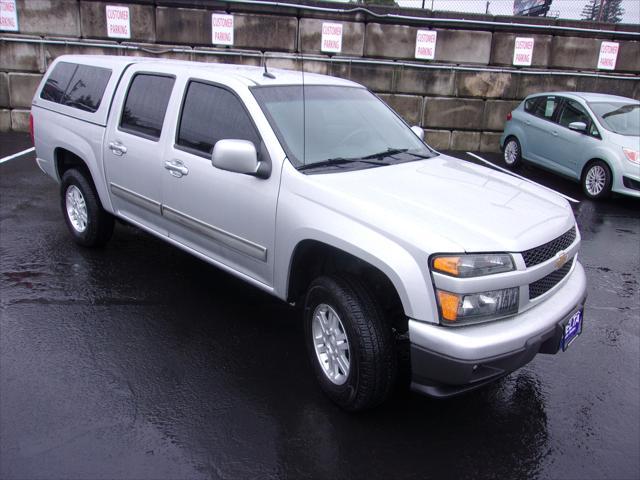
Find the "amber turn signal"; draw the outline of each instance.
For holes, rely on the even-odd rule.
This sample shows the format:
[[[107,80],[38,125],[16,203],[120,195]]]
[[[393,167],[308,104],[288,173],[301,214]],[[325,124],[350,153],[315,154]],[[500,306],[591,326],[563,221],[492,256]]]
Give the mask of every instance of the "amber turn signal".
[[[444,291],[438,290],[437,293],[440,306],[441,310],[442,318],[446,320],[451,322],[456,321],[460,302],[460,296],[456,294]]]
[[[450,257],[436,257],[433,262],[433,268],[438,271],[447,273],[454,276],[459,276],[459,269],[460,257],[456,256]]]

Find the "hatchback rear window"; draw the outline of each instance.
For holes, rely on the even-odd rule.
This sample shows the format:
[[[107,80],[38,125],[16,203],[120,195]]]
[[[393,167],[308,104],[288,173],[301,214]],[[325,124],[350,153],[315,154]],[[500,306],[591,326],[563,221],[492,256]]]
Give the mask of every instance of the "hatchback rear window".
[[[41,94],[41,98],[85,111],[94,112],[99,108],[105,90],[111,76],[111,69],[86,65],[80,65],[64,62],[60,62],[54,69],[47,80]]]

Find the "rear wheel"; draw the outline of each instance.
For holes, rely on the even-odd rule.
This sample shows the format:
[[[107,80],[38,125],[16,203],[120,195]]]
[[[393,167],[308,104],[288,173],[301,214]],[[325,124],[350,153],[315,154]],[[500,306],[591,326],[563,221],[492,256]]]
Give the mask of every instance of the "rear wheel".
[[[304,311],[305,334],[308,353],[317,379],[322,389],[333,401],[346,410],[355,411],[377,406],[386,400],[392,392],[396,376],[397,365],[392,332],[385,323],[381,309],[364,285],[354,276],[322,276],[313,281],[307,292]]]
[[[510,137],[505,141],[504,150],[504,160],[506,164],[509,168],[515,168],[519,166],[522,161],[521,148],[519,141],[514,137]]]
[[[83,173],[75,169],[70,169],[63,174],[61,186],[61,209],[69,231],[75,242],[85,247],[95,247],[104,245],[111,237],[114,227],[114,217],[103,209],[98,196],[92,184]]]
[[[600,160],[595,160],[587,165],[582,176],[582,187],[586,196],[592,199],[600,199],[608,197],[611,191],[612,183],[612,176],[611,171],[607,164]]]

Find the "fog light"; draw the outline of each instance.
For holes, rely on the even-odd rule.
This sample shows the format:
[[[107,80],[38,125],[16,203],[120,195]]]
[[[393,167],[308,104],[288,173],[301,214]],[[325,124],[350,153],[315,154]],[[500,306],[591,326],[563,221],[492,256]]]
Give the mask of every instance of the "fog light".
[[[484,321],[493,320],[517,313],[519,300],[519,287],[469,294],[457,294],[437,289],[437,296],[440,308],[442,325],[458,325],[474,323]]]

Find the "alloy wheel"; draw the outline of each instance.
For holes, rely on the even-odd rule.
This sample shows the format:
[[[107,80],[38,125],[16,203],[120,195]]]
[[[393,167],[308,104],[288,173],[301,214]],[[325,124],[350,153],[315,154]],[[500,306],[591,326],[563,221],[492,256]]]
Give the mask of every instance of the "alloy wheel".
[[[346,382],[349,374],[351,363],[351,356],[348,338],[343,324],[339,316],[331,306],[323,303],[317,306],[314,312],[312,322],[312,331],[315,353],[325,375],[330,381],[336,385],[341,385]]]
[[[586,189],[590,195],[595,196],[599,195],[603,190],[605,186],[607,177],[606,171],[601,165],[595,165],[589,169],[586,176],[585,183]]]
[[[66,192],[65,201],[67,214],[70,222],[73,227],[79,234],[86,230],[88,222],[88,215],[86,203],[83,195],[80,189],[74,185],[70,185]]]
[[[504,155],[504,160],[507,165],[512,165],[516,162],[518,158],[519,152],[518,144],[514,140],[510,140],[507,144],[505,148]]]

